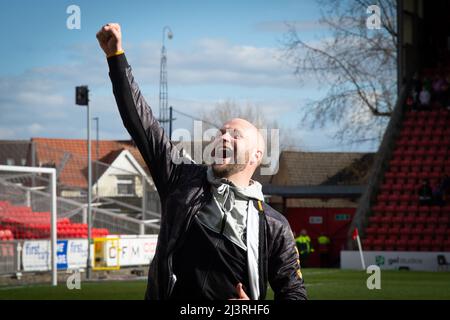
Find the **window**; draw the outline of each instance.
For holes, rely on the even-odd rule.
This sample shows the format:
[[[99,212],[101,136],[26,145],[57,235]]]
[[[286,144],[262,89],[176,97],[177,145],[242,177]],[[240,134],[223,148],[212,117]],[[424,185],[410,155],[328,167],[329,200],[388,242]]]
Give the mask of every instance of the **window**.
[[[335,215],[335,220],[338,221],[345,221],[350,220],[350,215],[348,214],[339,214]]]
[[[6,160],[6,164],[12,166],[16,163],[15,162],[14,159],[10,158],[7,158]]]
[[[134,176],[117,176],[117,191],[118,195],[135,195],[135,181]]]
[[[26,160],[27,159],[23,158],[21,160],[21,165],[24,166],[26,165]]]

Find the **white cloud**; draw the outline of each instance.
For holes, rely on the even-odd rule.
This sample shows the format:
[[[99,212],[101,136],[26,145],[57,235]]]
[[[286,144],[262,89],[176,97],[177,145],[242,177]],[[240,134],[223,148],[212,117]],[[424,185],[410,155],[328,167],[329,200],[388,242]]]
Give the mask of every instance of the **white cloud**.
[[[4,138],[28,138],[32,136],[81,138],[85,136],[86,121],[84,107],[74,106],[74,86],[88,84],[90,88],[91,115],[101,117],[100,130],[103,138],[128,138],[116,107],[109,80],[107,64],[102,53],[95,43],[91,45],[80,45],[68,49],[69,63],[44,66],[31,69],[20,75],[0,77],[0,136]],[[171,97],[171,102],[175,105],[183,105],[183,111],[199,115],[201,110],[208,108],[225,99],[239,100],[239,96],[220,95],[216,97],[212,94],[202,95],[203,88],[213,84],[219,91],[221,86],[241,87],[248,91],[248,102],[262,106],[261,110],[272,117],[277,117],[283,112],[289,112],[289,108],[279,99],[280,92],[286,93],[286,89],[297,89],[297,80],[292,74],[291,69],[284,67],[278,58],[279,52],[274,48],[233,44],[227,41],[218,39],[201,39],[190,48],[177,50],[169,48],[169,79],[170,87],[183,87],[183,96]],[[159,74],[160,46],[155,41],[141,44],[131,44],[127,50],[127,56],[146,99],[151,103],[156,115]],[[267,93],[263,100],[259,95],[262,89]],[[148,94],[149,85],[152,91]],[[189,94],[191,87],[193,93]]]
[[[274,88],[287,87],[294,88],[297,84],[297,80],[288,66],[280,59],[281,54],[277,48],[236,45],[224,40],[207,38],[199,40],[191,49],[179,50],[168,48],[168,66],[169,78],[171,85],[233,85],[251,87],[265,86]],[[134,46],[131,50],[136,55],[129,58],[132,63],[137,75],[146,82],[154,83],[155,79],[159,79],[160,51],[156,43],[146,43],[138,47]]]
[[[37,135],[43,132],[44,128],[43,126],[37,123],[34,123],[29,126],[28,125],[28,129],[29,133],[33,136]]]
[[[0,127],[0,139],[14,139],[16,137],[15,130],[11,128],[4,128]]]

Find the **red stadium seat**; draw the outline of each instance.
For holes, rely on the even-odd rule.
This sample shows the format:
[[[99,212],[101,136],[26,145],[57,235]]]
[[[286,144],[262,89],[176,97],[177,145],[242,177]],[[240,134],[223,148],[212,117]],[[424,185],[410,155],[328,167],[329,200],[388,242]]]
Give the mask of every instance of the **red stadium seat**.
[[[432,247],[432,243],[431,239],[429,240],[425,240],[425,239],[419,242],[419,251],[430,251]]]
[[[372,207],[372,211],[376,214],[379,214],[386,211],[386,206],[382,205],[379,205]],[[372,217],[369,217],[369,221],[370,219]]]
[[[416,220],[416,216],[413,214],[409,213],[404,219],[404,223],[410,225],[414,224]]]
[[[390,215],[385,215],[387,216],[383,216],[380,218],[380,222],[383,224],[391,224],[392,222],[392,216]]]
[[[393,238],[397,239],[397,238],[400,233],[400,227],[391,227],[389,230],[388,234],[388,238]]]
[[[373,241],[373,249],[376,251],[382,251],[384,246],[384,241],[386,240],[382,239],[377,239]]]
[[[411,229],[407,227],[402,227],[404,228],[400,228],[400,235],[402,236],[406,236],[406,239],[411,233]]]
[[[407,210],[408,214],[415,214],[417,211],[418,213],[419,207],[418,205],[411,205],[409,206],[408,206]]]
[[[393,184],[391,183],[387,183],[387,182],[383,184],[380,187],[381,192],[380,195],[383,194],[390,194],[391,191],[393,187]],[[392,178],[395,178],[397,173],[395,172],[392,173]]]
[[[370,224],[379,224],[381,221],[382,216],[378,215],[372,215],[374,216],[370,216],[369,219]]]
[[[450,239],[448,239],[444,242],[443,247],[444,251],[450,251]]]
[[[391,239],[387,239],[385,242],[385,250],[389,251],[393,251],[395,250],[396,242],[395,240]]]
[[[381,193],[383,194],[378,195],[377,199],[379,203],[380,202],[387,202],[389,199],[389,194],[385,193]]]
[[[438,224],[443,225],[444,225],[448,224],[450,219],[449,218],[448,216],[444,214],[445,215],[441,215],[438,219]]]
[[[399,202],[400,206],[398,206],[396,211],[403,211],[399,209],[401,208],[399,207],[407,206],[409,204],[410,200],[410,195],[408,194],[401,194],[399,197]],[[402,208],[405,209],[407,208]]]
[[[384,226],[377,229],[377,234],[380,235],[384,236],[388,234],[388,228]]]
[[[420,214],[416,219],[416,224],[422,224],[422,225],[426,223],[428,219],[428,216],[426,215]]]
[[[431,246],[431,251],[442,251],[443,243],[441,240],[435,240],[437,239],[433,240],[432,239]]]
[[[391,205],[386,206],[385,212],[390,214],[394,214],[396,210],[396,206],[391,204]],[[394,201],[391,199],[394,199],[394,196],[396,197],[400,197],[395,195],[391,195],[393,196],[390,196],[390,201]]]
[[[410,251],[418,251],[419,245],[419,240],[409,240],[407,246],[407,250]]]
[[[402,224],[404,220],[404,217],[401,215],[395,215],[397,216],[393,216],[392,219],[392,223],[397,224]]]
[[[403,239],[399,239],[396,243],[396,250],[399,251],[406,251],[407,249],[407,240]]]
[[[446,225],[439,225],[435,230],[436,235],[446,236],[447,234],[447,229]]]
[[[438,222],[439,214],[437,213],[431,213],[429,217],[427,217],[426,222],[429,225],[436,225]]]
[[[365,250],[369,250],[370,251],[372,249],[373,243],[374,240],[367,238],[362,241],[364,243],[362,243],[364,247]]]

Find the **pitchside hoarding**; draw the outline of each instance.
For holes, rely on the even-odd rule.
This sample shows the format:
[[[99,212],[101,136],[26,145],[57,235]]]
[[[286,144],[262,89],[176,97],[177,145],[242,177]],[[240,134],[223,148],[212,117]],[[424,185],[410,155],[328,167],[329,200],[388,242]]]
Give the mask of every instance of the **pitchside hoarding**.
[[[151,261],[155,253],[157,239],[157,235],[131,236],[124,235],[122,236],[114,236],[114,238],[119,237],[119,248],[112,242],[106,242],[107,248],[107,255],[106,259],[108,266],[117,266],[117,254],[119,254],[119,262],[120,266],[148,265]],[[58,270],[86,268],[88,243],[86,239],[74,239],[72,240],[58,240],[57,247],[57,262]],[[22,253],[22,261],[23,271],[46,271],[51,269],[50,252],[50,240],[31,240],[23,242]]]
[[[444,256],[447,262],[450,262],[450,252],[428,252],[396,251],[366,251],[363,253],[366,266],[372,265],[376,265],[385,270],[393,270],[406,269],[417,271],[433,271],[446,270],[438,262],[438,256]],[[357,269],[361,270],[362,266],[359,251],[341,251],[341,269]]]
[[[57,240],[57,266],[58,270],[76,269],[85,267],[87,259],[87,240],[83,239],[76,239],[72,240]],[[34,240],[32,241],[24,241],[22,249],[22,261],[23,271],[43,271],[50,270],[51,266],[50,254],[51,246],[49,240]]]
[[[113,241],[106,243],[107,248],[106,252],[107,252],[106,262],[108,267],[117,266],[117,254],[119,254],[119,266],[147,265],[153,258],[155,252],[157,240],[157,235],[152,236],[143,236],[139,237],[133,236],[120,236],[119,243],[119,252]]]
[[[50,240],[36,240],[34,241],[24,241],[22,249],[22,259],[23,271],[43,271],[50,270]]]

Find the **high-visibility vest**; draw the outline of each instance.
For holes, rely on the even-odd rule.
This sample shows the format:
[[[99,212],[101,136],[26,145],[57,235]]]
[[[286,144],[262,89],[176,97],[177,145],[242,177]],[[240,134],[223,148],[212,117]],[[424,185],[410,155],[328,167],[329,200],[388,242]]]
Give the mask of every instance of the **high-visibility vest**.
[[[330,239],[326,236],[322,235],[323,236],[319,236],[318,239],[318,243],[321,245],[328,245],[330,243]]]
[[[308,254],[314,251],[314,250],[311,246],[311,241],[310,237],[306,235],[307,236],[300,235],[300,236],[296,238],[296,242],[299,249],[300,254]]]

